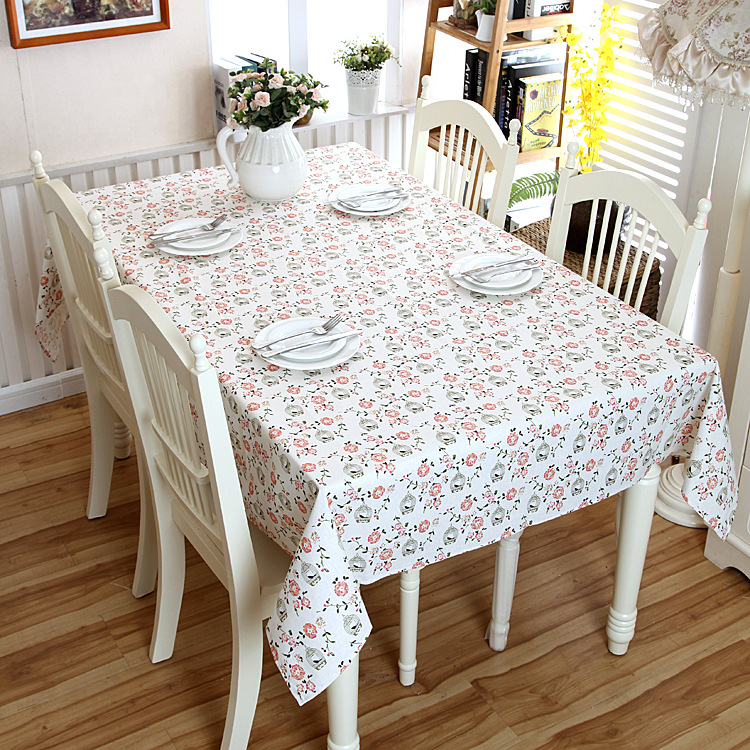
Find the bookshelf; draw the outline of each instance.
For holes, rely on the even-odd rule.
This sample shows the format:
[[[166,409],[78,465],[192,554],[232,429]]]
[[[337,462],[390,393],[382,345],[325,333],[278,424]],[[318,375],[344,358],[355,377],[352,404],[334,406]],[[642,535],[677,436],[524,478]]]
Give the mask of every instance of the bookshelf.
[[[574,0],[571,0],[571,12],[542,16],[543,17],[507,20],[508,5],[513,0],[498,0],[492,39],[489,43],[478,41],[475,37],[473,29],[465,30],[452,25],[446,21],[438,20],[439,11],[444,8],[453,6],[453,0],[429,0],[428,11],[419,80],[425,75],[431,74],[435,40],[438,33],[446,34],[469,45],[488,52],[488,61],[482,106],[492,113],[494,108],[502,55],[504,51],[546,44],[547,40],[533,41],[523,38],[520,33],[527,30],[571,25],[573,17]],[[519,153],[518,162],[523,163],[545,159],[562,158],[562,147],[557,147]],[[567,61],[563,77],[563,103],[566,97],[568,70]],[[563,115],[561,106],[560,129],[561,134]],[[433,147],[438,148],[437,136],[434,141]]]

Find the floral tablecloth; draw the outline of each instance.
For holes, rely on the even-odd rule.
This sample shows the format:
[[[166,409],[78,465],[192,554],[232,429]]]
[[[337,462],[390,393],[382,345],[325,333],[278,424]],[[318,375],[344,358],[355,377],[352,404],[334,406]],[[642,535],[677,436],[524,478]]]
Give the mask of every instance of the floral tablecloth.
[[[516,298],[491,297],[465,290],[446,277],[445,270],[462,253],[504,248],[533,252],[512,237],[353,143],[309,151],[309,179],[296,198],[277,204],[257,204],[226,184],[225,170],[210,168],[81,193],[82,204],[101,210],[123,280],[149,289],[187,335],[199,330],[207,337],[210,360],[219,373],[248,516],[294,556],[267,633],[273,657],[300,704],[325,689],[363,645],[371,629],[359,587],[392,573],[422,566],[499,540],[532,525],[587,506],[632,485],[679,446],[691,450],[683,496],[721,537],[726,536],[736,504],[736,487],[720,379],[714,359],[559,265],[542,258],[546,277],[535,290]],[[358,354],[335,369],[295,373],[266,363],[248,346],[262,327],[287,316],[315,314],[326,317],[337,311],[362,332]],[[164,256],[147,245],[146,234],[168,221],[223,212],[245,227],[246,239],[231,252],[196,260]],[[386,218],[356,218],[333,210],[324,202],[335,187],[366,181],[388,182],[411,191],[410,207]],[[58,295],[41,294],[40,327]]]

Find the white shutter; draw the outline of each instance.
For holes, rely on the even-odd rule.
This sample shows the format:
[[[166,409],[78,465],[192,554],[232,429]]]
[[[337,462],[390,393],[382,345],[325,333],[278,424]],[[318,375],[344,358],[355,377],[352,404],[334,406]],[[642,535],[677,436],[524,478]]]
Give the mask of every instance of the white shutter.
[[[636,171],[648,176],[662,186],[682,211],[686,213],[698,119],[697,112],[683,106],[678,97],[663,87],[653,87],[650,67],[643,59],[638,39],[637,24],[643,14],[661,3],[644,0],[628,0],[619,3],[620,9],[618,27],[623,36],[623,47],[616,51],[616,68],[611,77],[614,83],[606,128],[607,140],[602,147],[603,165]]]

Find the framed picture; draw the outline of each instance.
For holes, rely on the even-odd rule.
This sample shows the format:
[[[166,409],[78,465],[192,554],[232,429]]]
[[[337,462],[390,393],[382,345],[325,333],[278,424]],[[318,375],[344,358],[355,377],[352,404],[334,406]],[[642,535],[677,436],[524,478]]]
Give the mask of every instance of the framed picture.
[[[165,29],[169,29],[169,17],[168,0],[5,0],[10,31],[11,44],[15,48],[29,47]]]

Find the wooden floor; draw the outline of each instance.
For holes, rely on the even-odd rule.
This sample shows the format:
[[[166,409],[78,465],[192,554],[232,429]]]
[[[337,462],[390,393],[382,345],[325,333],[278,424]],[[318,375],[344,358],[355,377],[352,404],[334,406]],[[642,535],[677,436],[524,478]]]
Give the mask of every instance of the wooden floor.
[[[531,530],[524,535],[509,644],[505,653],[492,653],[483,639],[491,597],[493,552],[489,548],[429,567],[423,574],[419,639],[418,684],[407,690],[396,681],[398,580],[394,576],[368,588],[364,596],[375,628],[362,653],[359,722],[363,750],[525,750],[611,747],[620,750],[750,748],[750,582],[736,571],[719,571],[702,556],[705,531],[683,529],[656,517],[642,586],[637,634],[626,657],[608,654],[604,626],[613,573],[613,503],[609,501]],[[173,659],[153,666],[147,654],[154,604],[153,594],[138,601],[129,592],[137,539],[138,513],[135,457],[116,464],[108,516],[89,522],[83,514],[88,480],[89,438],[85,396],[79,396],[0,419],[0,747],[4,750],[195,749],[219,747],[228,692],[231,651],[227,595],[197,554],[190,552],[185,600]],[[324,750],[327,722],[324,698],[298,708],[267,653],[261,690],[251,741],[254,750]]]

